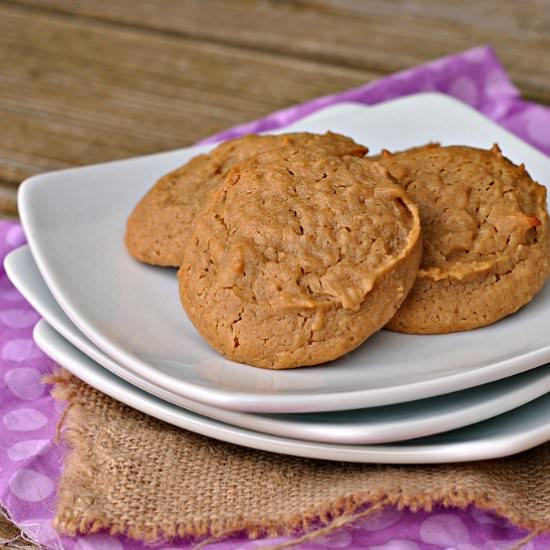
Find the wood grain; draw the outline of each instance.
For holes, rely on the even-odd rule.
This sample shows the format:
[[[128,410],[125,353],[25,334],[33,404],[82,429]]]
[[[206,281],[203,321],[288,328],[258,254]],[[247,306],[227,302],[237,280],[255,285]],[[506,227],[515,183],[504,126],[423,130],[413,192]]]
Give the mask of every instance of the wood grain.
[[[20,536],[20,530],[16,527],[8,520],[6,511],[0,506],[0,548],[4,549],[22,550],[36,548],[29,544],[23,539]]]
[[[263,52],[150,33],[139,29],[115,28],[108,24],[41,13],[29,17],[28,11],[0,4],[0,115],[5,131],[0,133],[0,179],[15,184],[25,177],[42,171],[171,149],[184,146],[226,127],[258,117],[288,105],[360,84],[379,76],[368,71],[325,65]]]
[[[550,49],[550,0],[464,0],[460,3],[443,3],[438,0],[260,0],[109,0],[0,0],[0,117],[4,131],[0,133],[0,188],[6,189],[30,175],[47,170],[113,159],[184,146],[218,130],[314,97],[364,83],[381,75],[486,42],[493,43],[513,78],[528,97],[550,103],[550,66],[545,55]],[[0,212],[15,214],[14,193],[5,190],[0,198]]]
[[[159,0],[153,1],[111,0],[107,2],[92,0],[18,0],[22,4],[68,14],[161,31],[211,42],[244,46],[252,49],[279,53],[330,64],[387,73],[484,43],[492,43],[516,83],[529,98],[550,104],[550,63],[547,58],[550,47],[550,2],[546,0],[464,0],[460,2],[442,2],[438,0],[318,0],[279,1],[221,0]]]
[[[17,198],[17,191],[10,185],[6,185],[6,182],[0,181],[0,211],[4,219],[14,219],[18,217]]]

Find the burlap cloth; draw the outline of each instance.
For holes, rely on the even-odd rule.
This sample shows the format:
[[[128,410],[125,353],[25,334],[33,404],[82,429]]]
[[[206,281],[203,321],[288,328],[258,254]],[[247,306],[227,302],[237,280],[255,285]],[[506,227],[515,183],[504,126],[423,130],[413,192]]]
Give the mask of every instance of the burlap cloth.
[[[219,537],[245,529],[251,536],[287,534],[340,525],[364,512],[366,504],[375,510],[387,504],[429,510],[436,504],[464,507],[472,503],[481,509],[494,510],[517,525],[536,533],[550,531],[550,443],[513,457],[483,462],[428,466],[363,465],[297,458],[249,449],[213,440],[166,424],[134,410],[104,395],[62,370],[53,376],[55,397],[69,402],[61,430],[69,448],[60,485],[55,527],[68,535],[84,534],[101,530],[149,541],[174,536]]]

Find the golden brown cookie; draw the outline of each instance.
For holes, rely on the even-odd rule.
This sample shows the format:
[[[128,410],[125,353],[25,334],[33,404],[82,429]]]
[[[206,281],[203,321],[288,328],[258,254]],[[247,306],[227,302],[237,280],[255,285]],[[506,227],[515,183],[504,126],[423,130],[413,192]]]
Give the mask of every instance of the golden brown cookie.
[[[286,146],[257,156],[236,166],[199,216],[178,274],[182,304],[196,327],[211,345],[232,360],[270,369],[282,369],[322,363],[336,358],[356,348],[393,316],[412,286],[420,263],[421,233],[417,207],[380,166],[351,156],[338,157]]]
[[[422,221],[424,241],[423,257],[418,279],[402,307],[388,325],[391,330],[413,333],[444,333],[471,329],[487,325],[513,313],[530,301],[542,287],[550,272],[550,240],[545,188],[532,180],[523,165],[517,166],[504,157],[496,145],[490,151],[462,146],[444,147],[433,145],[397,154],[385,153],[381,162],[418,205]]]
[[[137,260],[154,265],[179,267],[186,244],[189,237],[196,214],[203,207],[212,191],[222,183],[229,170],[237,163],[253,155],[278,147],[287,145],[324,151],[328,154],[364,156],[368,149],[344,136],[329,132],[323,135],[308,133],[300,133],[262,136],[252,135],[226,142],[218,146],[210,153],[197,156],[181,167],[163,176],[141,200],[130,215],[127,224],[125,242],[130,254]]]

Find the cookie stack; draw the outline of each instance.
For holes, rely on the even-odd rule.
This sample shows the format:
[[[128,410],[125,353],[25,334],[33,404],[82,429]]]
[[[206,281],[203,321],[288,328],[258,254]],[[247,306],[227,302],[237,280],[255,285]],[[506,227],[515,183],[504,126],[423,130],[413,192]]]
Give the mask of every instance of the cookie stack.
[[[545,188],[531,179],[524,167],[512,164],[495,145],[491,150],[433,144],[395,153],[386,151],[375,157],[367,157],[367,148],[339,134],[296,133],[271,136],[251,136],[223,143],[210,153],[199,156],[160,179],[135,208],[128,220],[125,241],[131,256],[151,265],[178,267],[180,295],[184,309],[202,336],[218,351],[235,361],[273,370],[325,363],[353,350],[381,328],[410,333],[429,334],[469,330],[491,324],[518,310],[535,296],[550,274],[550,238]]]

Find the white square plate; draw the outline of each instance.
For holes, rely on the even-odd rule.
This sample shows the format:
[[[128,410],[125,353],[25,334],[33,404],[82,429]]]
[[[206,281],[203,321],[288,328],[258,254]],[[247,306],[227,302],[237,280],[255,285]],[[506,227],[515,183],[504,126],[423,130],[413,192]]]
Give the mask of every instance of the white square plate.
[[[398,443],[375,445],[357,445],[335,444],[292,439],[286,435],[276,436],[228,424],[190,412],[144,392],[115,376],[72,346],[42,320],[35,327],[34,338],[39,347],[48,355],[62,364],[70,364],[71,371],[82,380],[106,394],[138,410],[176,426],[224,441],[266,451],[319,459],[367,463],[402,463],[409,464],[459,462],[497,458],[524,451],[547,441],[550,437],[550,393],[510,412],[471,426],[432,436]]]
[[[124,225],[132,207],[159,176],[210,147],[195,147],[189,149],[51,173],[29,179],[20,187],[20,214],[34,258],[50,290],[71,320],[92,342],[124,368],[177,395],[224,408],[258,412],[306,412],[348,409],[392,404],[446,393],[501,379],[550,361],[550,285],[546,286],[532,302],[516,314],[484,329],[447,335],[417,336],[381,331],[354,352],[330,364],[289,371],[267,371],[233,363],[220,356],[203,341],[180,307],[175,270],[145,266],[131,259],[123,246]],[[341,132],[377,151],[382,148],[401,149],[435,140],[445,144],[462,144],[487,147],[498,141],[505,155],[518,163],[523,162],[534,178],[543,183],[550,173],[550,159],[460,102],[437,94],[419,94],[369,108],[350,104],[332,107],[303,120],[284,131]]]
[[[430,435],[473,424],[504,413],[521,406],[550,392],[550,364],[491,383],[446,395],[383,407],[374,407],[335,412],[291,414],[263,414],[233,411],[196,402],[162,389],[125,369],[102,352],[81,333],[63,312],[49,291],[38,270],[28,247],[24,246],[10,253],[5,259],[4,266],[10,280],[53,330],[39,329],[41,347],[59,364],[81,378],[83,369],[87,367],[97,374],[93,379],[96,388],[117,398],[116,390],[109,383],[116,376],[154,396],[182,407],[181,415],[177,415],[178,426],[185,427],[189,411],[234,426],[268,434],[309,441],[344,444],[376,444],[400,441]],[[108,370],[101,376],[98,364]],[[189,429],[194,429],[196,425],[190,424]],[[127,404],[134,406],[131,400]]]

